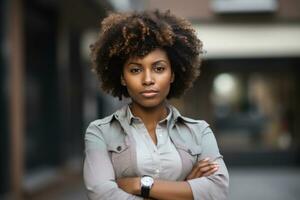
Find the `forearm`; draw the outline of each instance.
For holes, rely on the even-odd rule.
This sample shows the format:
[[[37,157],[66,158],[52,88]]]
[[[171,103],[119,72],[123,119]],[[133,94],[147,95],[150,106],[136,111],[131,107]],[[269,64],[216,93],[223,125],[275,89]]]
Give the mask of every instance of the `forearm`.
[[[168,181],[155,179],[150,192],[149,198],[153,199],[162,200],[211,200],[213,199],[224,200],[228,198],[228,190],[229,178],[227,173],[222,174],[217,174],[207,177],[203,177],[187,180],[189,181]],[[139,196],[141,195],[141,184],[140,177],[132,177],[130,178],[122,178],[117,180],[118,187],[127,193]]]
[[[184,181],[168,181],[155,179],[151,189],[150,192],[149,197],[150,199],[165,200],[193,200],[193,193],[190,186],[188,182]],[[120,188],[126,192],[130,194],[137,195],[141,195],[141,188],[140,177],[133,177],[129,178],[122,178],[117,180],[117,183],[119,187]]]
[[[174,200],[187,200],[192,199],[196,200],[227,199],[228,191],[228,173],[223,161],[218,161],[221,167],[216,167],[215,161],[211,164],[205,161],[200,161],[193,169],[186,179],[188,181],[171,181],[161,180],[155,179],[150,192],[150,199],[167,200],[169,199]],[[141,177],[133,177],[129,178],[123,178],[116,180],[119,187],[128,193],[137,195],[141,195]]]
[[[95,187],[89,190],[87,190],[87,195],[89,200],[129,200],[143,200],[143,198],[136,195],[130,194],[126,192],[121,189],[116,187],[113,187],[107,188],[106,185],[104,190],[102,185],[99,185],[99,187]]]
[[[179,182],[173,181],[155,180],[151,190],[150,191],[150,197],[155,199],[162,200],[193,200],[193,194],[188,182],[184,181],[177,181]]]
[[[93,200],[98,200],[102,199],[109,200],[142,200],[142,198],[132,194],[126,192],[119,188],[117,184],[113,181],[114,177],[113,174],[112,167],[106,166],[109,165],[108,158],[100,155],[102,154],[96,151],[98,150],[88,150],[86,156],[84,163],[83,172],[84,183],[87,191],[88,199]],[[102,158],[100,162],[99,158]]]

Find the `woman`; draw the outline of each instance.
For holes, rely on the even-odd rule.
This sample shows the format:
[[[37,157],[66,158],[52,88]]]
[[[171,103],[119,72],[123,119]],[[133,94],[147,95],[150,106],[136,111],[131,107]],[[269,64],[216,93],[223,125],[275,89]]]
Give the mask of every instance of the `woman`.
[[[93,200],[108,199],[114,200],[123,199],[161,199],[180,200],[197,199],[201,200],[218,199],[227,199],[229,179],[228,173],[222,157],[219,152],[214,135],[206,122],[183,117],[174,107],[167,103],[167,99],[181,96],[192,84],[199,74],[200,60],[199,55],[202,49],[202,43],[196,36],[194,31],[189,22],[170,13],[171,12],[151,12],[112,14],[103,20],[99,38],[91,48],[94,68],[101,82],[102,89],[120,99],[127,96],[131,99],[130,103],[106,118],[94,121],[88,127],[85,136],[85,148],[84,179],[89,198]]]

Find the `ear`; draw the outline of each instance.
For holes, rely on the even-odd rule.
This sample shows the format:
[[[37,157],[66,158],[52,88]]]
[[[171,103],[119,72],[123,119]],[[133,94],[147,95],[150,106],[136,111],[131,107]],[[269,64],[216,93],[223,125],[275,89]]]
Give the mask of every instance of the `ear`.
[[[171,77],[171,83],[173,83],[175,79],[175,75],[173,71]]]
[[[122,74],[121,77],[121,84],[122,86],[126,86],[126,83],[124,78]]]

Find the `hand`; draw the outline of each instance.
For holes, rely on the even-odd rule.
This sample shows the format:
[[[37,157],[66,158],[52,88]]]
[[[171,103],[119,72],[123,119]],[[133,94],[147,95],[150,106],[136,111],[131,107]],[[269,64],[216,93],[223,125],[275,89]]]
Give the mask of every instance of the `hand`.
[[[194,166],[192,170],[186,178],[186,180],[188,180],[198,178],[205,176],[207,176],[211,175],[219,169],[219,167],[217,163],[215,162],[211,162],[208,157],[197,162]]]
[[[140,193],[140,177],[127,177],[125,178],[121,178],[116,180],[116,184],[117,183],[119,188],[120,188],[126,192],[130,194],[137,195],[141,194]]]

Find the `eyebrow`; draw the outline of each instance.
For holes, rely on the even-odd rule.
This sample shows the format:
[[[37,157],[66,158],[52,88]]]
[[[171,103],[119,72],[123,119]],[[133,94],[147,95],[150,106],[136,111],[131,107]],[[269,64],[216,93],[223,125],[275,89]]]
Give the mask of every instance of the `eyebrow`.
[[[157,63],[160,62],[164,62],[168,63],[168,61],[163,59],[159,60],[158,60],[153,63]]]
[[[163,62],[168,63],[168,61],[163,59],[159,59],[161,60],[154,61],[153,63]],[[135,62],[130,62],[126,64],[128,65],[132,64],[141,65],[141,63]]]
[[[133,64],[140,65],[142,64],[135,62],[130,62],[126,64],[128,65]]]

